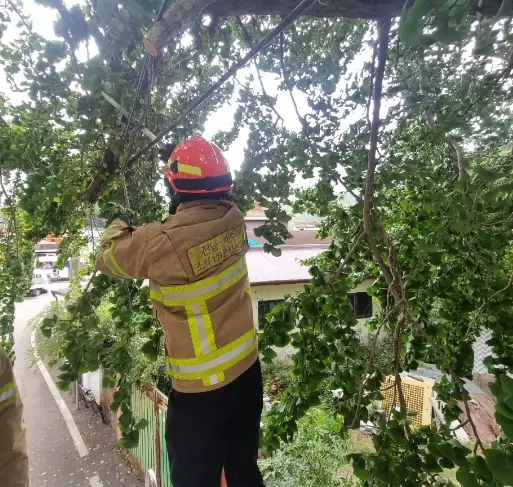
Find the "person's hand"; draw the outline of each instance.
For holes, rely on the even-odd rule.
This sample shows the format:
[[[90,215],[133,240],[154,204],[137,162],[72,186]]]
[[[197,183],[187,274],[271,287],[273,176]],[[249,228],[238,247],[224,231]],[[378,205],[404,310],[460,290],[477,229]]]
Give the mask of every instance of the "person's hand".
[[[164,162],[164,164],[167,164],[172,153],[176,146],[177,145],[173,144],[168,143],[161,147],[158,151],[160,161]]]

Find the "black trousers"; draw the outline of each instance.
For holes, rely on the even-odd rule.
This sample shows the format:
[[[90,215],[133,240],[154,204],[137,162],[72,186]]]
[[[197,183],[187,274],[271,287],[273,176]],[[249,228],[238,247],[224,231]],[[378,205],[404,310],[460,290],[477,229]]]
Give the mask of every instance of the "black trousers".
[[[223,466],[228,487],[265,487],[257,463],[261,416],[263,405],[262,373],[259,360],[234,382],[216,390],[202,393],[181,393],[173,390],[169,399],[166,429],[166,439],[173,487],[219,487]]]

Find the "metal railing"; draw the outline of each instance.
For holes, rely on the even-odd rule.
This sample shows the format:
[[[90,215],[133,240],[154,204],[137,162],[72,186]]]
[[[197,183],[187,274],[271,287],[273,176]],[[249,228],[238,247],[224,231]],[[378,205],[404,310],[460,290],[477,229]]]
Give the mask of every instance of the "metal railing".
[[[165,442],[165,429],[167,410],[167,398],[159,391],[155,387],[144,391],[142,388],[134,386],[132,393],[132,406],[134,414],[140,419],[145,418],[148,422],[148,426],[140,431],[139,443],[136,448],[129,450],[130,454],[139,465],[143,472],[152,472],[155,480],[155,487],[172,487],[170,476],[169,464]]]

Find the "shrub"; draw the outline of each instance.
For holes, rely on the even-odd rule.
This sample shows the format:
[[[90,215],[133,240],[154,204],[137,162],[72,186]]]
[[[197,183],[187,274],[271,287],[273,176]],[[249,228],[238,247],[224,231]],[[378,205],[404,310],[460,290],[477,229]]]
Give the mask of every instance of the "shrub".
[[[31,320],[31,326],[36,332],[36,342],[38,355],[52,367],[61,365],[62,361],[61,348],[67,343],[63,328],[53,327],[50,333],[43,333],[43,320],[54,315],[60,320],[70,320],[70,315],[65,306],[70,302],[65,299],[50,303],[44,310]],[[140,350],[146,341],[145,337],[136,335],[131,342],[129,352],[132,358],[133,366],[130,371],[130,380],[144,386],[160,384],[164,387],[167,383],[164,377],[164,359],[162,350],[157,362],[152,361]],[[114,346],[118,340],[118,332],[113,322],[109,311],[113,305],[108,301],[109,296],[105,296],[101,304],[96,308],[95,312],[98,318],[98,327],[91,334],[93,341],[104,345],[98,349],[103,351],[103,355],[99,357],[102,364],[108,364],[109,354],[105,352],[105,347]],[[162,391],[167,394],[168,390]]]
[[[284,445],[271,457],[260,461],[261,468],[267,487],[348,487],[354,485],[348,480],[340,478],[338,474],[341,466],[347,463],[345,459],[348,449],[348,441],[340,437],[341,422],[323,408],[319,407],[310,410],[298,423],[298,430],[292,442]]]
[[[264,389],[264,396],[268,397],[272,400],[278,399],[290,384],[292,380],[291,371],[291,367],[283,362],[275,361],[270,364],[266,363],[262,363],[262,369]]]

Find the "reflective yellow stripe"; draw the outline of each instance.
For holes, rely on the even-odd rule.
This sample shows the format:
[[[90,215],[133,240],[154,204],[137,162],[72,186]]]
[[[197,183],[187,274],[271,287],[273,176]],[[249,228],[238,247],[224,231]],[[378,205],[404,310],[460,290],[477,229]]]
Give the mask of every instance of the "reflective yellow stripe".
[[[3,409],[9,406],[17,401],[20,397],[18,393],[16,392],[13,396],[8,399],[4,400],[5,401],[0,401],[0,409]]]
[[[248,277],[246,277],[244,288],[244,292],[250,296],[251,296],[251,292],[250,283]]]
[[[244,259],[240,259],[239,261],[222,272],[212,277],[201,280],[194,283],[179,286],[161,287],[154,282],[150,282],[150,297],[155,300],[160,302],[167,306],[184,306],[187,304],[198,302],[198,297],[207,300],[221,293],[229,288],[247,275],[247,270]]]
[[[0,388],[0,408],[3,408],[15,402],[19,397],[19,396],[15,381],[13,381],[1,387]]]
[[[207,362],[203,356],[199,364],[197,359],[174,359],[166,356],[166,360],[168,367],[168,374],[177,379],[186,380],[203,380],[208,379],[217,374],[222,373],[248,356],[255,351],[257,347],[257,343],[255,330],[252,330],[238,339],[210,355],[216,357]],[[181,365],[184,361],[189,362],[195,360],[197,364]],[[175,363],[180,361],[180,365]]]
[[[110,240],[117,237],[123,233],[124,233],[124,230],[119,228],[107,227],[109,228],[105,229],[101,236],[100,241],[101,244],[105,243]]]
[[[189,174],[192,175],[201,176],[202,174],[201,168],[195,166],[183,164],[181,163],[177,163],[177,169],[179,173]]]
[[[0,394],[1,394],[12,389],[16,387],[16,385],[15,381],[12,381],[8,383],[1,387],[0,388]]]
[[[113,275],[117,277],[130,279],[131,277],[123,271],[115,259],[112,250],[112,248],[108,248],[103,251],[103,261],[106,266]]]
[[[189,329],[195,357],[188,359],[177,359],[167,358],[169,370],[172,377],[193,380],[201,380],[205,386],[216,385],[226,380],[224,371],[250,354],[256,347],[256,335],[253,329],[238,339],[219,350],[216,344],[215,336],[210,315],[208,311],[207,300],[213,298],[231,287],[242,279],[246,278],[244,292],[250,293],[245,260],[240,258],[235,264],[214,276],[187,285],[161,287],[156,282],[150,282],[150,298],[169,307],[184,307],[187,315]]]
[[[181,367],[200,367],[204,364],[221,358],[228,353],[247,342],[256,341],[256,332],[253,328],[235,340],[211,353],[207,356],[197,357],[186,359],[182,359],[170,357],[166,357],[166,363],[172,366]]]

